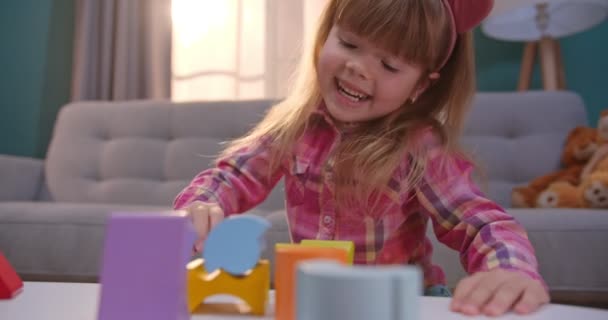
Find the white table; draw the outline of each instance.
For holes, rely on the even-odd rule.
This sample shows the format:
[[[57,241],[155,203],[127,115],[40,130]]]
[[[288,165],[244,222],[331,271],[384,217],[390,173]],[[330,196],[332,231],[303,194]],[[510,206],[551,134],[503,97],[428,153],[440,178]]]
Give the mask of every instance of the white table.
[[[0,300],[0,319],[21,320],[96,320],[100,286],[96,284],[71,283],[33,282],[26,282],[22,293],[13,300]],[[518,316],[514,314],[508,314],[498,318],[474,317],[474,319],[539,320],[571,319],[580,320],[608,320],[608,311],[596,309],[551,304],[544,307],[539,311],[529,316]],[[444,298],[434,298],[424,297],[422,301],[420,318],[425,320],[436,319],[440,320],[453,319],[470,319],[470,317],[448,311],[449,299]],[[273,320],[272,309],[266,317],[246,317],[239,315],[193,315],[191,320],[241,320],[250,319]]]

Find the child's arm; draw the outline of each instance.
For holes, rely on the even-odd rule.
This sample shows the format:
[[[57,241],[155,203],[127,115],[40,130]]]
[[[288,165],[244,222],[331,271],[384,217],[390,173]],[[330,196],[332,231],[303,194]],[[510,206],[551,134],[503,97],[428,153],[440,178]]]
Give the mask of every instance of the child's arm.
[[[439,241],[460,252],[461,261],[467,272],[472,275],[460,281],[457,286],[451,304],[451,310],[469,315],[477,315],[481,313],[491,316],[498,316],[510,310],[523,314],[533,312],[549,301],[548,288],[538,272],[537,261],[532,247],[522,226],[496,204],[483,196],[471,179],[473,165],[462,158],[448,156],[437,148],[430,153],[422,184],[417,188],[416,193],[422,208],[432,219],[435,233]]]
[[[184,190],[179,193],[174,202],[174,209],[182,209],[194,201],[199,201],[204,203],[217,204],[226,216],[235,213],[242,213],[262,202],[280,179],[283,173],[279,166],[274,172],[269,172],[270,150],[267,140],[262,140],[252,145],[241,149],[232,154],[217,161],[217,166],[199,173]]]
[[[423,182],[416,192],[423,209],[432,219],[436,236],[438,240],[451,248],[460,252],[461,262],[468,274],[500,268],[512,270],[523,273],[532,278],[543,282],[539,274],[534,250],[523,227],[501,208],[482,194],[474,183],[471,178],[473,167],[470,162],[460,158],[447,156],[438,147],[430,151]]]

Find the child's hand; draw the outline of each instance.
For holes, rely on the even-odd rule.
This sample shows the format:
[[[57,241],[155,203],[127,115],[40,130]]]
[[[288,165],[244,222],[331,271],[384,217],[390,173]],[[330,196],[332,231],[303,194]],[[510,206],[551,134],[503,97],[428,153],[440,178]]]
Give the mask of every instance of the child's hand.
[[[218,205],[205,203],[198,201],[193,201],[188,207],[184,208],[192,220],[193,224],[198,236],[198,238],[194,246],[194,252],[201,252],[203,247],[204,242],[211,229],[213,228],[224,219],[224,212]]]
[[[480,272],[464,279],[457,285],[451,305],[452,311],[459,312],[468,315],[475,315],[484,314],[488,316],[498,316],[503,314],[508,311],[513,310],[519,314],[528,314],[535,311],[541,306],[549,302],[549,296],[543,285],[538,281],[516,272],[499,269],[495,269],[487,272]]]

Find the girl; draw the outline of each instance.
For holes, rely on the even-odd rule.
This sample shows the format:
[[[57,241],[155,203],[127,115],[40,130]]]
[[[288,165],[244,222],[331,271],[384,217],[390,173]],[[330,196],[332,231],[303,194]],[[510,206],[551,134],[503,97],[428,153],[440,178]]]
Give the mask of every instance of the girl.
[[[280,179],[285,177],[287,217],[293,242],[303,239],[351,240],[356,244],[355,262],[361,264],[417,264],[423,269],[426,292],[446,292],[443,271],[431,263],[432,248],[425,234],[429,217],[439,241],[460,252],[463,265],[470,275],[457,285],[451,307],[455,311],[470,315],[499,315],[510,310],[528,314],[549,301],[546,286],[539,274],[533,250],[522,227],[494,203],[483,196],[471,179],[472,165],[458,148],[457,142],[470,99],[475,89],[471,29],[487,16],[493,4],[491,0],[329,0],[322,16],[311,52],[304,56],[296,86],[285,100],[272,108],[263,121],[248,135],[232,143],[218,160],[215,168],[200,173],[176,198],[174,208],[188,211],[200,236],[198,251],[208,231],[226,216],[246,211],[261,203]]]

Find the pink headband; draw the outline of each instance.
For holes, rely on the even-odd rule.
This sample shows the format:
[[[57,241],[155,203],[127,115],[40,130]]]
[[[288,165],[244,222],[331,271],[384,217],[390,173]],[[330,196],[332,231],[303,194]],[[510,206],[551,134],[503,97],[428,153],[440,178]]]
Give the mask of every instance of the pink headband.
[[[446,7],[450,15],[451,29],[451,38],[448,53],[440,65],[437,72],[443,68],[449,59],[456,45],[457,35],[462,34],[474,28],[482,22],[489,14],[494,4],[494,0],[441,0]]]

